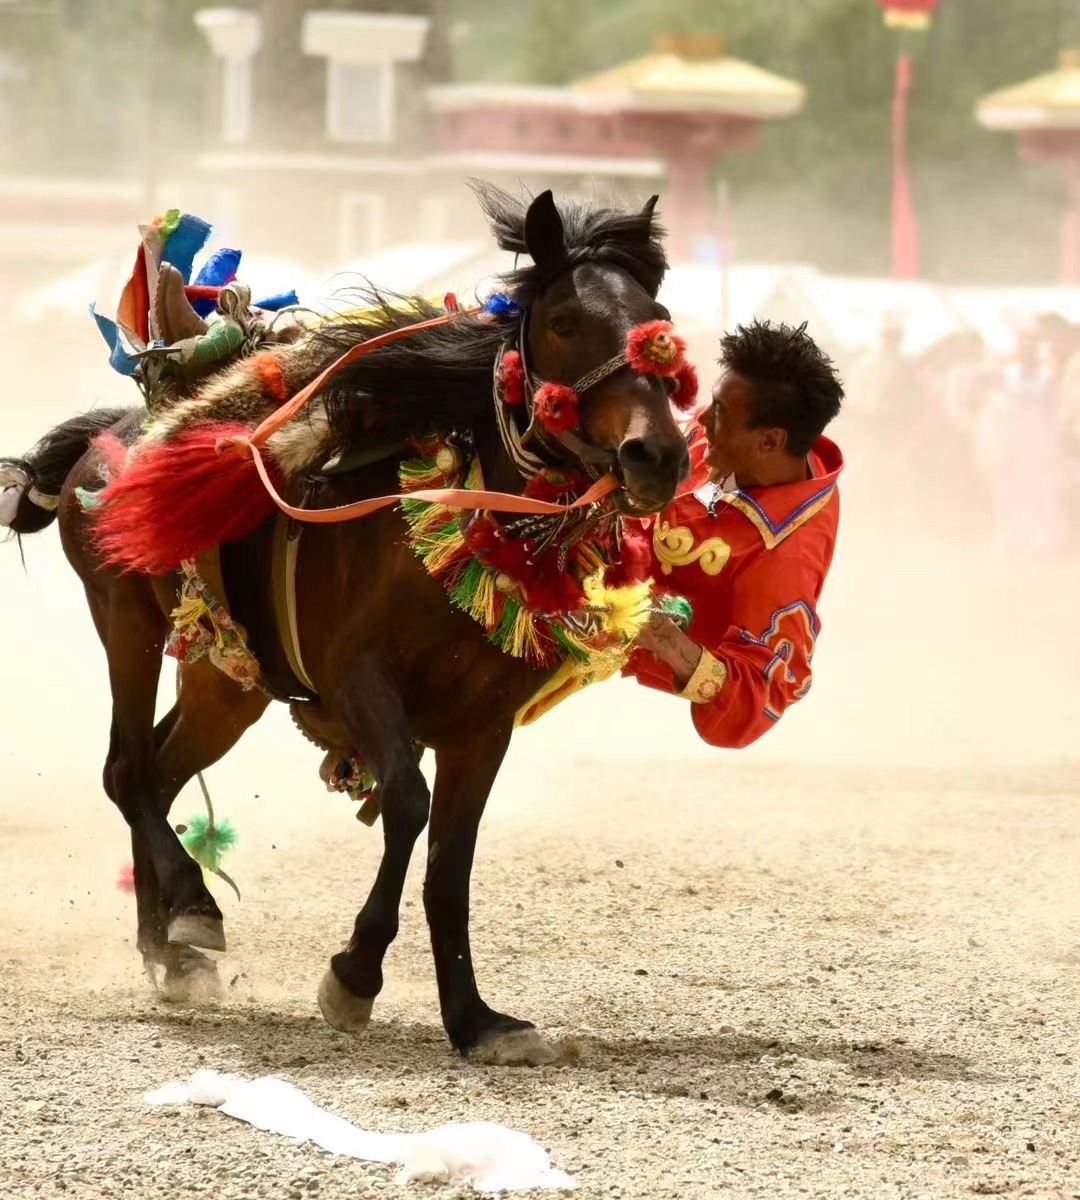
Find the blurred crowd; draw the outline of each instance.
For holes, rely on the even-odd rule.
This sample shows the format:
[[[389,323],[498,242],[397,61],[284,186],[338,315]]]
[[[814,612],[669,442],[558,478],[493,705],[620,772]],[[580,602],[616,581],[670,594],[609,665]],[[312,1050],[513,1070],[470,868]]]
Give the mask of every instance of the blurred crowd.
[[[917,528],[987,546],[1003,556],[1045,557],[1080,545],[1080,327],[1055,314],[1015,322],[1013,344],[1007,351],[992,350],[977,332],[954,333],[916,354],[906,352],[903,320],[886,317],[877,343],[847,365],[843,448],[861,480],[860,503],[869,503],[887,531]]]

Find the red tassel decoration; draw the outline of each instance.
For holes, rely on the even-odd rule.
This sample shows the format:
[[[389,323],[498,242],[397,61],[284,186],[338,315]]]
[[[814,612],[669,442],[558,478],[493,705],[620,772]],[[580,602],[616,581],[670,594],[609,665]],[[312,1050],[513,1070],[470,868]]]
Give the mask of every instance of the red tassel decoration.
[[[499,379],[501,390],[502,401],[509,406],[521,406],[525,400],[525,373],[520,353],[512,349],[504,354],[501,362]]]
[[[609,587],[620,587],[641,582],[649,578],[653,564],[650,542],[650,535],[641,522],[628,519],[622,521],[622,544],[618,557],[610,564],[605,573],[605,585]]]
[[[589,482],[580,475],[561,472],[556,469],[545,469],[533,477],[526,486],[523,493],[527,498],[549,502],[557,502],[567,497],[575,497],[586,489]]]
[[[146,445],[100,494],[101,504],[92,511],[100,552],[108,564],[155,575],[166,574],[210,546],[241,539],[252,532],[274,512],[274,504],[259,476],[252,458],[243,452],[242,445],[229,445],[227,440],[248,438],[253,428],[238,423],[218,422],[181,432],[170,440]]]
[[[655,320],[638,325],[631,329],[627,337],[627,354],[630,366],[639,374],[651,374],[665,376],[674,376],[684,366],[686,346],[684,339],[673,333],[673,325],[669,321]]]
[[[486,514],[471,522],[465,534],[466,543],[479,560],[492,569],[506,574],[520,586],[524,595],[525,608],[542,613],[560,613],[574,611],[583,605],[583,592],[579,583],[559,567],[557,552],[551,552],[534,559],[531,543],[526,540],[506,538],[491,517]]]
[[[688,412],[692,410],[697,400],[699,391],[699,381],[696,369],[689,361],[685,361],[674,377],[676,388],[670,399],[672,403],[679,411]]]
[[[573,388],[565,385],[553,383],[545,383],[536,394],[535,405],[535,413],[539,422],[548,432],[556,433],[576,428],[580,423],[579,397]]]

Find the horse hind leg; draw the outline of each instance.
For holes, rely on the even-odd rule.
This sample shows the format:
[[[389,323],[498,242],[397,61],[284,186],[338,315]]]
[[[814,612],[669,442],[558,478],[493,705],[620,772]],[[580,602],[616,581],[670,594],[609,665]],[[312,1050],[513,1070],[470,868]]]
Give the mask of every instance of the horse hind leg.
[[[334,1029],[355,1033],[368,1024],[374,1002],[383,985],[382,966],[386,951],[398,932],[401,895],[414,846],[427,821],[430,801],[428,789],[418,764],[400,697],[376,665],[367,663],[352,676],[343,701],[343,721],[355,745],[362,751],[378,782],[382,808],[384,851],[378,873],[345,950],[333,956],[318,991],[318,1001],[323,1017]]]
[[[110,749],[104,773],[105,790],[124,816],[138,845],[135,853],[136,889],[145,952],[155,952],[159,946],[153,907],[163,907],[167,916],[166,941],[178,940],[212,949],[225,949],[221,912],[204,884],[200,868],[183,848],[158,799],[154,726],[157,688],[167,625],[149,589],[140,586],[141,581],[113,579],[106,603],[92,603],[99,629],[103,629],[113,700],[113,713]]]
[[[156,731],[155,777],[157,806],[167,816],[178,794],[190,780],[222,758],[263,714],[270,701],[260,691],[246,691],[219,671],[206,659],[181,666],[178,703]],[[161,987],[162,998],[172,1002],[196,1004],[219,999],[222,991],[215,961],[178,937],[176,928],[164,950],[163,961],[165,972]]]

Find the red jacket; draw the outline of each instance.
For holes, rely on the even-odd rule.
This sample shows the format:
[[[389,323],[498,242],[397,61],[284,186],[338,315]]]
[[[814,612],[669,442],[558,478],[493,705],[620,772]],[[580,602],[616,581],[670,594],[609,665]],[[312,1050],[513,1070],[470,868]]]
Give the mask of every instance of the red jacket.
[[[735,748],[749,745],[777,721],[786,708],[809,691],[814,647],[820,628],[815,608],[833,555],[839,515],[837,478],[844,464],[838,447],[823,436],[816,442],[809,456],[813,477],[805,481],[725,494],[708,482],[705,438],[699,430],[691,440],[691,475],[687,490],[647,524],[653,552],[653,577],[658,590],[686,597],[695,612],[687,634],[707,651],[686,688],[680,690],[670,667],[645,650],[635,651],[623,672],[646,685],[691,699],[693,723],[702,738],[714,746]]]

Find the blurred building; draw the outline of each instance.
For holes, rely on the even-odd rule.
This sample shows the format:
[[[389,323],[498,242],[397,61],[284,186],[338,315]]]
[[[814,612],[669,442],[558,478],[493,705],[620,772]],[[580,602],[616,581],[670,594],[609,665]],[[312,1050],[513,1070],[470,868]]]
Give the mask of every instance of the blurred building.
[[[171,204],[204,214],[214,222],[220,240],[324,270],[338,263],[368,259],[386,247],[489,240],[483,219],[463,182],[476,175],[510,188],[584,195],[633,205],[657,191],[676,261],[716,262],[719,236],[716,178],[723,155],[755,147],[761,123],[800,111],[804,87],[728,55],[721,38],[673,35],[656,39],[651,52],[564,87],[452,83],[450,0],[252,0],[200,7],[149,0],[0,0],[0,127],[14,132],[0,152],[0,260],[19,259],[19,274],[36,277],[132,246],[137,223]]]
[[[1052,163],[1061,169],[1066,191],[1066,208],[1063,220],[1061,254],[1061,278],[1063,283],[1080,285],[1080,49],[1069,49],[1061,53],[1057,69],[990,94],[979,102],[976,111],[978,119],[986,128],[1018,133],[1021,154],[1027,161]]]
[[[671,234],[669,248],[674,258],[685,260],[715,258],[718,221],[712,182],[722,155],[755,147],[761,121],[794,115],[802,106],[806,93],[801,85],[727,55],[721,37],[668,35],[655,38],[653,52],[561,88],[455,85],[430,89],[438,169],[486,175],[511,186],[519,179],[567,194],[600,184],[609,194],[662,192],[663,216]]]

